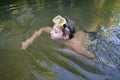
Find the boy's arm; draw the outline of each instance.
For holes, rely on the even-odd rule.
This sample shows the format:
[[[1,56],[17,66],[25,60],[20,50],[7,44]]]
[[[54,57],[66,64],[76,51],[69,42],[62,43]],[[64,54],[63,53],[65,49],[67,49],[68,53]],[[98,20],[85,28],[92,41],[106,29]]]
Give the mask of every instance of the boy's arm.
[[[40,28],[37,32],[36,30],[31,37],[26,40],[27,41],[22,42],[22,49],[25,49],[37,38],[44,32],[50,33],[52,29],[51,27],[42,27],[44,28]]]

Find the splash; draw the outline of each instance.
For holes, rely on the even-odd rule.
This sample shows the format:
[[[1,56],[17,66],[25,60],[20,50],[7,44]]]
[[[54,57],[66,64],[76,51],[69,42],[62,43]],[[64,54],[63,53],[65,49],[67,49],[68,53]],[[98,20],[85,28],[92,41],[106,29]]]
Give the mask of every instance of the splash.
[[[105,28],[104,26],[100,26],[100,27],[97,31],[97,35],[99,35],[99,38],[94,39],[91,43],[90,47],[89,47],[91,51],[95,53],[96,57],[96,58],[95,62],[99,64],[101,64],[105,66],[111,67],[111,68],[119,70],[120,68],[119,64],[120,66],[120,27],[118,26],[119,27],[115,27]]]

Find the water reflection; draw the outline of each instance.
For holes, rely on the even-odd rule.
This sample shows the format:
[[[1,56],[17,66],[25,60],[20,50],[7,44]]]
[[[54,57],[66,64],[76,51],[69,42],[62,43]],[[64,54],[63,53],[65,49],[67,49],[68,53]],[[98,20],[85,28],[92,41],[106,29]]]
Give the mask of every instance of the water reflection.
[[[3,80],[58,80],[97,80],[95,79],[102,80],[109,79],[114,80],[118,80],[119,78],[119,65],[120,58],[119,56],[120,32],[119,27],[113,28],[109,28],[107,27],[119,25],[120,23],[119,17],[120,17],[119,11],[120,6],[119,5],[119,0],[102,0],[96,1],[97,0],[90,1],[86,0],[62,0],[54,1],[56,0],[51,1],[47,0],[37,0],[35,1],[22,1],[16,2],[15,4],[11,4],[3,6],[0,7],[0,15],[1,13],[0,22],[0,75],[0,79]],[[25,39],[29,37],[34,31],[41,27],[47,26],[50,25],[52,26],[51,19],[58,14],[59,14],[72,17],[75,21],[77,30],[80,30],[85,29],[88,31],[96,31],[96,25],[101,24],[105,26],[106,26],[102,31],[98,30],[98,35],[100,35],[100,38],[93,41],[92,45],[88,48],[95,53],[97,57],[94,64],[93,65],[84,63],[86,61],[81,61],[78,57],[63,53],[63,52],[55,50],[54,47],[57,43],[49,39],[47,35],[45,34],[44,34],[33,43],[27,50],[23,51],[21,48],[21,42]],[[107,35],[110,34],[112,35]]]

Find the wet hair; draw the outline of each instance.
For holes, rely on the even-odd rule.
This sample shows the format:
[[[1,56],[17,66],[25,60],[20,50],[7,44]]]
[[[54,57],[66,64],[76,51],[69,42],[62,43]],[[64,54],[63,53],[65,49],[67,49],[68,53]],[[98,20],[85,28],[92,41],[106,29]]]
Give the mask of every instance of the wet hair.
[[[72,39],[74,37],[75,31],[75,22],[71,19],[69,17],[65,17],[65,18],[67,22],[68,23],[63,25],[64,28],[62,29],[64,37],[66,34],[69,34],[69,39]],[[69,30],[69,33],[65,30],[66,26]]]

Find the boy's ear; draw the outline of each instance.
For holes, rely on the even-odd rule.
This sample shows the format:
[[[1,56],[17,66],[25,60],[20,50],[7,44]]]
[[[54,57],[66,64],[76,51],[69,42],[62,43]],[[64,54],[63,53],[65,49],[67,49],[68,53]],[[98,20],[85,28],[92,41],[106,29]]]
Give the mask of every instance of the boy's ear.
[[[66,39],[64,40],[69,39],[69,34],[68,36],[67,34],[63,36],[63,39]]]

